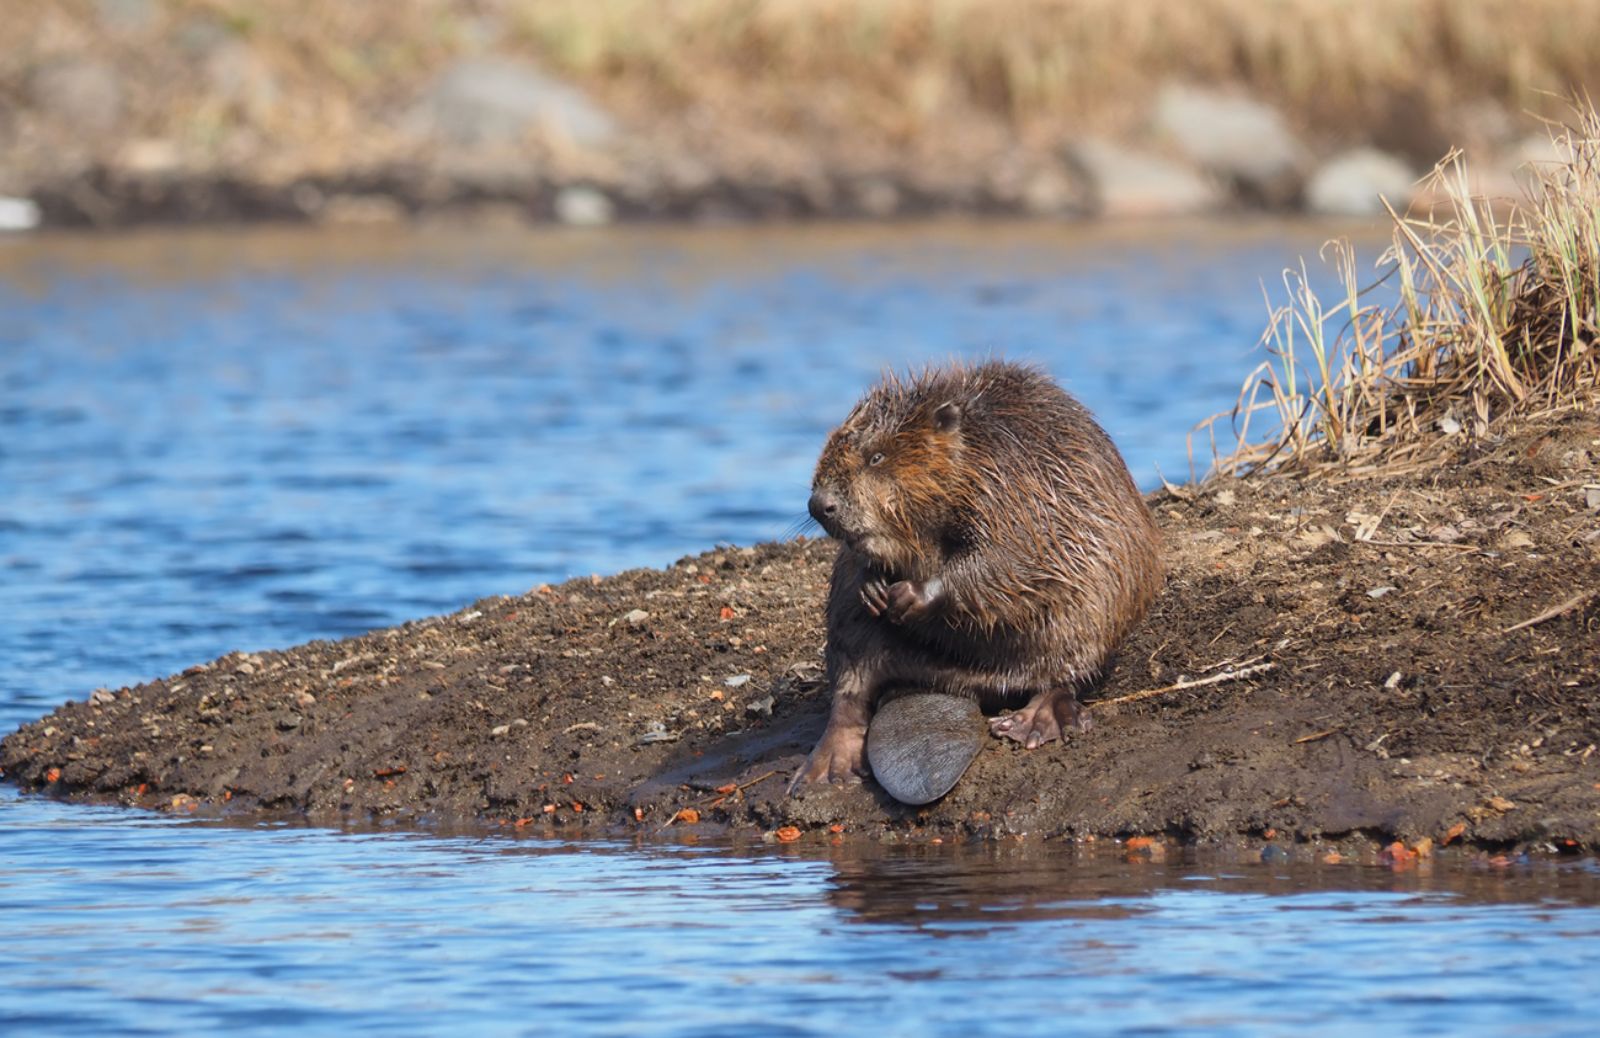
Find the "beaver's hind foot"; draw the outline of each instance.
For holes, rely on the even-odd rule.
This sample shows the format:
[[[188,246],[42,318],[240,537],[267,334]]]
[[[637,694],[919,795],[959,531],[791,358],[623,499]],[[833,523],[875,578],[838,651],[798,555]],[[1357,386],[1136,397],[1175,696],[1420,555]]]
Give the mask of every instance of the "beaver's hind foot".
[[[992,718],[990,722],[991,734],[1021,743],[1028,749],[1033,749],[1045,743],[1062,738],[1064,732],[1070,728],[1083,732],[1090,730],[1092,723],[1088,711],[1079,703],[1071,690],[1057,689],[1035,695],[1021,710]]]
[[[869,773],[864,754],[867,728],[863,725],[859,727],[830,725],[809,756],[805,764],[794,776],[786,790],[791,795],[805,785],[819,782],[860,784]]]

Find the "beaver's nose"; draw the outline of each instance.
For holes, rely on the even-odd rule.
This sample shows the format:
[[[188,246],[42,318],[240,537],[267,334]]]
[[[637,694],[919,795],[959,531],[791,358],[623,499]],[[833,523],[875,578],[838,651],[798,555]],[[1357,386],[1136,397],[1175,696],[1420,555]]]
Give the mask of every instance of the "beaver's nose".
[[[808,504],[808,511],[815,520],[826,527],[837,514],[839,506],[837,496],[825,490],[817,490],[810,497]]]

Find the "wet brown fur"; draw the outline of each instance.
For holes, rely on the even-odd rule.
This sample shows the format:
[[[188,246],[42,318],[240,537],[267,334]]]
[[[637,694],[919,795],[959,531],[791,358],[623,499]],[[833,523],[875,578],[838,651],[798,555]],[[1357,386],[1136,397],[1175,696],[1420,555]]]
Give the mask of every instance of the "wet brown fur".
[[[856,777],[865,771],[857,744],[881,692],[909,687],[975,696],[990,710],[1029,704],[994,730],[1031,746],[1058,736],[1069,721],[1085,727],[1074,694],[1099,676],[1117,645],[1150,606],[1162,581],[1158,532],[1115,446],[1085,409],[1036,368],[995,361],[930,369],[907,379],[889,375],[867,395],[826,441],[812,488],[835,507],[823,526],[842,542],[833,574],[828,607],[827,668],[835,699],[828,730],[795,782]],[[913,603],[903,616],[879,605],[897,594]]]

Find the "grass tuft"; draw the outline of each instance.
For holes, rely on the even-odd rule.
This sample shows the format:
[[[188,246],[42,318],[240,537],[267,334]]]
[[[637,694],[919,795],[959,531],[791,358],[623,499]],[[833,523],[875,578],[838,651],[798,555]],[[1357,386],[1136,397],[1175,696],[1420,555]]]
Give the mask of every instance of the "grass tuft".
[[[1584,101],[1570,126],[1551,130],[1561,159],[1529,168],[1524,197],[1503,214],[1471,192],[1466,164],[1459,152],[1447,156],[1427,178],[1425,196],[1438,200],[1425,213],[1400,215],[1391,208],[1393,240],[1378,262],[1382,274],[1374,285],[1361,286],[1352,249],[1340,240],[1324,248],[1344,287],[1341,298],[1325,302],[1311,286],[1304,264],[1284,274],[1287,302],[1273,306],[1262,342],[1271,356],[1248,376],[1235,407],[1200,424],[1211,443],[1215,475],[1241,476],[1268,471],[1354,475],[1394,473],[1430,464],[1464,438],[1485,436],[1501,421],[1600,405],[1600,128],[1600,113]],[[1237,446],[1225,455],[1217,449],[1217,422],[1231,421]],[[1388,305],[1369,301],[1378,290],[1395,293]]]

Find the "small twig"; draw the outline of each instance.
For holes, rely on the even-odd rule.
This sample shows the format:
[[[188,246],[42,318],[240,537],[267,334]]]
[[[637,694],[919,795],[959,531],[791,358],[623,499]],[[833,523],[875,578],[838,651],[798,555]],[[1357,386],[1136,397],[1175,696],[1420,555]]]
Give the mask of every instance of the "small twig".
[[[1400,496],[1400,491],[1396,491],[1391,497],[1378,516],[1371,519],[1370,524],[1364,523],[1357,525],[1354,534],[1354,540],[1362,542],[1373,543],[1372,539]]]
[[[1158,477],[1164,490],[1176,498],[1187,503],[1196,500],[1194,492],[1184,487],[1169,482],[1161,471],[1159,466],[1156,466]]]
[[[1333,728],[1327,730],[1303,736],[1294,740],[1294,744],[1303,744],[1318,741],[1334,734],[1341,729]]]
[[[755,778],[736,787],[737,791],[740,792],[779,773],[779,769],[773,769]]]
[[[1478,546],[1469,544],[1463,544],[1440,541],[1426,541],[1422,540],[1412,541],[1367,540],[1358,542],[1375,546],[1395,548],[1445,548],[1463,552],[1471,552],[1479,550]]]
[[[1092,706],[1126,703],[1176,691],[1210,685],[1255,675],[1276,668],[1276,662],[1266,662],[1236,670],[1228,671],[1205,678],[1179,682],[1168,686],[1140,691],[1109,699],[1096,701]]]
[[[1594,588],[1579,593],[1533,617],[1501,630],[1502,635],[1536,625],[1558,617],[1581,606],[1600,592],[1600,588]]]

